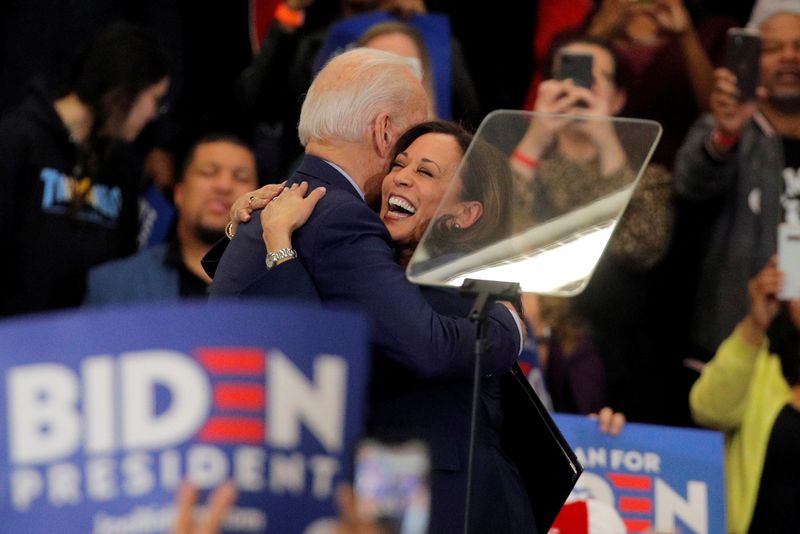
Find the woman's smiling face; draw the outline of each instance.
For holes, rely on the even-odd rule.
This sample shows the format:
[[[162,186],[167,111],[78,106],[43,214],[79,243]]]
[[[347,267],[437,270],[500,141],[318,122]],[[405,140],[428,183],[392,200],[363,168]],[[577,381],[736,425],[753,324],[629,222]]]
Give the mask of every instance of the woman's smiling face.
[[[390,233],[392,239],[400,245],[416,247],[434,215],[448,188],[463,156],[461,149],[456,139],[449,135],[440,133],[427,133],[414,140],[407,149],[397,155],[392,164],[389,174],[383,180],[380,216]],[[452,194],[448,197],[455,205],[458,201],[458,194]]]

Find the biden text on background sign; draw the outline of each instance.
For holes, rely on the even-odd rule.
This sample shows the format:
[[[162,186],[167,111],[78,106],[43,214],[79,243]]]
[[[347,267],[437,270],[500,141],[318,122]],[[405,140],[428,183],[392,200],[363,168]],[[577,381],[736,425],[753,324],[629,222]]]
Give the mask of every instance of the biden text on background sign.
[[[234,480],[241,494],[225,530],[245,532],[302,532],[319,519],[333,515],[332,496],[335,483],[346,474],[347,456],[360,429],[366,355],[364,322],[356,315],[253,304],[195,305],[71,313],[0,325],[0,365],[5,438],[2,445],[1,511],[15,531],[46,532],[66,526],[77,532],[160,532],[169,527],[172,499],[182,480],[189,480],[206,490],[230,479]]]

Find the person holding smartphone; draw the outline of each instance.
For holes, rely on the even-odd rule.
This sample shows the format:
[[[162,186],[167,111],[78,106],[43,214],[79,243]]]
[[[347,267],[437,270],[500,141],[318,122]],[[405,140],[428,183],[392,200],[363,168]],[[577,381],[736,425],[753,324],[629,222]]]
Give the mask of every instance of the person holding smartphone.
[[[710,112],[699,119],[688,135],[677,156],[674,175],[677,194],[696,206],[711,210],[711,227],[697,231],[708,231],[708,242],[704,247],[692,327],[692,341],[699,356],[707,359],[748,309],[748,295],[743,289],[747,281],[776,253],[778,226],[795,218],[800,194],[800,46],[800,2],[758,3],[748,26],[760,30],[761,50],[758,65],[753,66],[760,76],[760,85],[753,100],[743,99],[739,80],[726,68],[715,70],[715,82],[710,102]],[[784,266],[784,270],[800,268],[797,264]]]
[[[664,256],[670,241],[674,218],[671,175],[664,166],[655,163],[648,165],[587,288],[576,299],[542,299],[542,322],[533,325],[536,332],[546,325],[552,332],[543,348],[551,354],[546,376],[556,410],[590,414],[608,403],[637,421],[673,423],[662,407],[666,398],[679,402],[676,388],[657,385],[652,377],[666,374],[661,366],[670,360],[659,357],[664,349],[652,336],[639,333],[654,331],[653,316],[648,306],[652,292],[652,269]],[[531,215],[525,226],[569,212],[577,199],[599,198],[632,181],[628,158],[611,120],[572,120],[535,116],[510,158],[515,174],[517,213]],[[534,112],[579,116],[610,117],[619,114],[626,102],[626,73],[613,46],[600,38],[582,37],[565,43],[555,51],[551,77],[540,84]]]
[[[800,462],[796,452],[800,442],[800,299],[780,301],[778,297],[785,279],[777,264],[777,258],[773,257],[768,263],[746,286],[749,302],[749,310],[704,369],[691,391],[690,403],[694,419],[701,425],[725,432],[728,531],[734,534],[755,533],[795,533],[800,522],[800,494],[797,490]]]

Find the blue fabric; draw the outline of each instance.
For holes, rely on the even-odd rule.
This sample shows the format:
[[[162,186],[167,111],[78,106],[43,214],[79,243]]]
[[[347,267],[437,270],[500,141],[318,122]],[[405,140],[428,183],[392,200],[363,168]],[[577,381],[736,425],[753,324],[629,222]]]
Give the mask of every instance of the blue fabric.
[[[452,118],[451,86],[451,31],[449,18],[445,15],[435,14],[413,15],[404,22],[413,27],[421,34],[433,67],[433,74],[437,111],[440,117],[446,119]],[[378,23],[398,21],[395,17],[385,12],[376,12],[349,18],[333,25],[314,62],[313,71],[315,76],[331,58],[346,50],[356,42],[367,29]]]
[[[85,305],[100,305],[177,299],[179,295],[179,276],[177,270],[164,265],[164,259],[169,244],[162,244],[150,248],[130,257],[106,263],[92,269],[88,276],[87,293],[84,301]]]
[[[150,185],[140,196],[140,230],[138,240],[139,248],[143,249],[166,242],[168,239],[169,233],[177,214],[176,208],[161,192],[157,187]]]
[[[471,377],[475,334],[475,326],[468,319],[448,317],[435,313],[418,287],[408,281],[402,268],[396,263],[389,234],[383,223],[339,172],[319,158],[307,156],[288,184],[307,180],[311,189],[324,185],[328,192],[318,204],[306,224],[293,234],[293,244],[324,304],[356,305],[367,313],[373,324],[373,349],[379,354],[401,364],[421,377]],[[246,294],[277,297],[297,295],[294,288],[272,283],[264,265],[265,250],[258,212],[250,221],[239,226],[236,236],[228,245],[219,263],[211,289],[211,298]],[[500,374],[511,368],[519,351],[519,335],[514,319],[503,306],[495,305],[489,313],[488,343],[484,370],[486,374]]]

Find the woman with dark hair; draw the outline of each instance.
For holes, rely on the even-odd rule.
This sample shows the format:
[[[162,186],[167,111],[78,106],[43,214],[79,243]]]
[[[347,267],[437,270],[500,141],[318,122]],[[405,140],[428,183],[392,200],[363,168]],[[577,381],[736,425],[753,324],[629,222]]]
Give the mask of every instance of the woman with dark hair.
[[[765,268],[749,282],[750,311],[719,348],[691,390],[690,403],[694,419],[701,425],[725,432],[728,529],[732,533],[796,533],[800,510],[800,494],[798,490],[800,431],[800,299],[782,302],[778,299],[783,283],[783,275],[774,256]]]
[[[3,294],[0,315],[40,311],[80,305],[85,287],[85,276],[90,267],[135,250],[138,209],[136,199],[139,178],[111,164],[113,156],[122,144],[133,141],[145,126],[156,117],[169,85],[168,59],[151,35],[136,27],[122,23],[111,25],[99,33],[61,91],[54,91],[40,84],[35,85],[24,102],[0,120],[0,239],[6,250],[0,273]]]
[[[411,127],[396,141],[390,170],[383,181],[380,215],[396,245],[398,261],[405,266],[432,221],[440,233],[437,240],[444,252],[466,251],[508,236],[511,227],[507,208],[513,186],[507,159],[494,154],[489,145],[473,144],[469,150],[489,154],[489,159],[470,156],[472,169],[457,172],[473,136],[456,124],[442,121],[430,121]],[[368,432],[381,439],[422,439],[430,444],[432,464],[431,488],[432,492],[430,532],[460,532],[463,528],[463,509],[450,509],[446,504],[466,492],[467,449],[470,433],[471,380],[423,378],[395,365],[392,376],[375,372],[369,407]],[[500,448],[499,429],[503,418],[500,403],[499,375],[482,378],[477,428],[470,520],[473,532],[535,532],[535,525],[521,477],[514,465]],[[264,241],[269,251],[292,248],[291,233],[305,222],[322,194],[316,189],[306,196],[306,185],[295,185],[273,198],[261,213]],[[313,299],[315,290],[310,278],[306,281],[294,279],[286,292],[296,299],[298,286]],[[253,203],[249,194],[235,203],[232,213],[240,215],[245,206]],[[449,309],[452,315],[467,315],[471,302],[465,301],[464,309]],[[436,221],[437,212],[446,215]]]
[[[511,212],[512,178],[508,164],[498,150],[479,140],[472,145],[472,154],[456,177],[455,171],[473,140],[473,136],[457,124],[443,121],[430,121],[412,127],[399,138],[394,150],[392,167],[383,182],[382,193],[381,216],[396,244],[400,263],[406,265],[432,220],[434,213],[441,203],[444,213],[433,222],[427,244],[427,252],[435,257],[442,254],[470,252],[509,236],[511,228]],[[434,192],[415,193],[409,207],[393,200],[395,196],[403,196],[405,191],[424,190],[424,181],[414,180],[413,176],[433,172],[423,167],[411,173],[403,172],[410,154],[413,155],[412,145],[417,145],[418,149],[442,158],[456,166],[439,175]],[[459,179],[460,187],[446,194],[453,178]],[[407,230],[413,224],[413,231]]]
[[[473,135],[456,123],[436,119],[413,126],[400,137],[395,145],[390,169],[382,183],[380,215],[395,244],[399,264],[406,266],[428,227],[433,224],[427,244],[429,253],[435,257],[443,254],[473,251],[510,236],[512,224],[510,206],[513,193],[513,178],[507,159],[495,148],[479,140],[473,141]],[[291,233],[304,223],[318,197],[306,198],[295,188],[279,195],[273,201],[295,195],[292,206],[268,204],[261,216],[269,251],[291,247]],[[234,205],[231,213],[242,214],[265,204],[255,198],[251,202],[249,197],[241,197]],[[471,143],[473,153],[457,176],[456,171]],[[453,179],[459,180],[458,188],[450,188]],[[441,205],[441,212],[437,220],[432,219]],[[304,203],[303,209],[297,209],[299,203]]]

